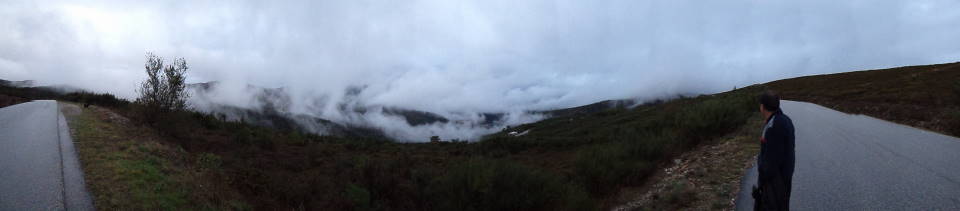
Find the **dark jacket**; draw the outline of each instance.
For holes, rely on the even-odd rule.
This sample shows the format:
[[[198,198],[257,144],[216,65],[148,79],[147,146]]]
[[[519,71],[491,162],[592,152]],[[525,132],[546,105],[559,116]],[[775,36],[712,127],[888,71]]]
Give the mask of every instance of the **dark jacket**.
[[[768,118],[763,130],[761,140],[761,151],[758,160],[759,172],[758,185],[761,193],[760,206],[763,210],[789,210],[790,193],[792,189],[792,178],[794,170],[795,158],[795,144],[794,127],[790,118],[781,111],[778,110]]]

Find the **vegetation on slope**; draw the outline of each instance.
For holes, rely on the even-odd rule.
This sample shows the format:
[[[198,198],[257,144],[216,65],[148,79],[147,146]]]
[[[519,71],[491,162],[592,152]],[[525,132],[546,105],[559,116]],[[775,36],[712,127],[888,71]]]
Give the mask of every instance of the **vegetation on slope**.
[[[128,178],[152,178],[128,191],[140,192],[125,202],[98,203],[99,208],[134,207],[135,200],[163,198],[152,204],[143,204],[138,208],[177,209],[195,202],[209,208],[300,209],[343,210],[584,210],[611,207],[618,188],[641,185],[660,167],[683,152],[735,130],[756,114],[755,94],[768,87],[781,92],[785,99],[813,102],[847,112],[864,114],[937,131],[960,135],[960,64],[954,63],[803,77],[776,81],[723,93],[642,105],[631,108],[619,106],[607,110],[574,113],[510,128],[476,142],[396,143],[374,138],[318,136],[297,131],[258,127],[196,112],[172,111],[153,121],[143,116],[145,107],[105,94],[78,93],[64,94],[48,88],[22,88],[0,85],[0,95],[19,100],[56,99],[96,105],[130,119],[129,123],[105,122],[82,128],[88,136],[98,140],[129,140],[110,143],[93,154],[114,155],[132,165],[121,165],[113,170],[90,170],[95,165],[84,165],[85,172],[116,172],[113,176],[92,176],[87,179],[108,181],[130,172],[141,172]],[[216,188],[197,191],[174,181],[185,181],[180,174],[198,169],[221,184],[208,179],[191,180]],[[134,134],[154,134],[157,138],[155,149]],[[171,152],[170,161],[158,161],[150,155],[156,152]],[[123,127],[144,127],[139,133],[110,132]],[[90,152],[81,152],[81,162],[112,159],[92,157]],[[683,195],[686,186],[678,184],[675,192]],[[657,202],[652,206],[679,208],[668,204]],[[90,134],[114,134],[107,138]]]
[[[128,120],[109,111],[98,107],[83,108],[77,104],[61,103],[60,107],[69,122],[76,143],[88,190],[92,193],[95,207],[102,210],[221,210],[248,208],[237,192],[224,187],[224,182],[218,179],[216,170],[219,161],[208,154],[191,154],[179,148],[166,144],[149,128],[130,125]]]
[[[501,148],[516,149],[505,154],[526,154],[525,150],[558,151],[566,153],[545,153],[557,157],[539,164],[560,172],[566,172],[574,183],[580,185],[595,198],[602,200],[620,187],[639,185],[664,162],[680,153],[688,150],[706,140],[710,140],[728,133],[742,126],[750,116],[756,115],[754,97],[763,88],[759,87],[750,87],[725,93],[678,99],[660,104],[639,106],[631,109],[616,109],[582,116],[555,118],[516,127],[511,131],[529,131],[526,136],[514,137],[502,133],[480,143],[480,145],[501,144],[506,146]]]
[[[194,170],[196,165],[207,166],[204,174],[226,183],[206,192],[239,193],[239,200],[225,194],[204,195],[203,191],[183,191],[182,198],[213,202],[208,207],[242,207],[245,203],[256,209],[385,210],[589,210],[610,206],[605,202],[619,186],[638,185],[660,164],[703,141],[731,132],[755,112],[753,97],[761,88],[751,87],[721,94],[679,99],[663,103],[616,109],[586,115],[566,116],[520,126],[477,142],[396,143],[378,139],[320,136],[293,131],[273,129],[226,121],[215,116],[186,111],[172,112],[150,125],[143,115],[141,105],[114,98],[86,93],[60,95],[21,90],[24,98],[74,100],[99,106],[130,119],[129,123],[111,123],[112,127],[151,126],[143,132],[156,134],[163,146],[183,153],[173,156],[215,164],[191,164],[196,162],[159,162],[160,173],[176,179],[175,171],[161,170],[171,166]],[[131,163],[155,163],[148,157],[130,156]],[[527,135],[516,137],[505,134],[515,130],[531,130]],[[182,205],[178,199],[173,201],[157,208],[168,208]],[[167,189],[146,188],[137,191],[162,192]],[[114,133],[124,140],[139,140],[120,133]],[[95,131],[109,127],[93,127]]]
[[[912,66],[875,70],[871,70],[800,77],[775,81],[765,84],[773,89],[779,91],[784,99],[811,102],[849,113],[863,114],[887,120],[956,136],[960,136],[960,62],[932,65]]]
[[[0,108],[4,107],[21,103],[27,102],[27,100],[23,98],[19,97],[4,95],[0,94]]]
[[[763,118],[759,115],[753,115],[747,122],[734,132],[717,139],[707,141],[699,146],[676,157],[669,164],[664,166],[646,181],[644,185],[637,188],[628,187],[620,191],[619,197],[615,199],[620,205],[613,210],[729,210],[734,209],[734,200],[739,192],[741,179],[746,169],[754,165],[755,157],[759,151],[759,130],[764,124]]]

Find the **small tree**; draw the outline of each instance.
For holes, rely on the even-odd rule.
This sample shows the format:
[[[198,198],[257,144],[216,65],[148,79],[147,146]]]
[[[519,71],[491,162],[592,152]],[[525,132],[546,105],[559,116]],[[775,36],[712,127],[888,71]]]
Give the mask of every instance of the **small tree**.
[[[183,58],[176,58],[171,65],[164,65],[164,59],[151,53],[146,53],[147,61],[145,65],[145,70],[148,77],[141,85],[137,91],[140,95],[136,102],[148,107],[149,112],[159,112],[164,113],[186,109],[186,101],[189,96],[186,91],[185,74],[188,68]]]

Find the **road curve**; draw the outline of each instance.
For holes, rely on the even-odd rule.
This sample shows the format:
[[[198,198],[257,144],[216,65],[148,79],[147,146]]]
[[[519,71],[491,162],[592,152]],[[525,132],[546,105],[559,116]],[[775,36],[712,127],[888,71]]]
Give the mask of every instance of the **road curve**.
[[[94,210],[92,203],[84,186],[82,174],[66,121],[60,111],[56,101],[33,101],[31,102],[0,108],[0,210]]]
[[[781,101],[782,110],[794,121],[796,132],[796,160],[791,203],[791,209],[798,210],[960,210],[960,139],[860,115],[850,115],[810,103],[789,101]],[[751,168],[744,176],[736,205],[736,210],[752,210],[753,201],[749,194],[750,188],[756,181],[756,168]]]

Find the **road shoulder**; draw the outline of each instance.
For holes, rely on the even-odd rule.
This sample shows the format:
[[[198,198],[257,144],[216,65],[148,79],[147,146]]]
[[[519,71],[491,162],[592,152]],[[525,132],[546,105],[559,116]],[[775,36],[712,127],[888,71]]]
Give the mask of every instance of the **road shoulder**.
[[[58,123],[60,148],[63,176],[65,208],[71,210],[94,210],[93,205],[89,193],[86,188],[83,173],[80,166],[74,142],[71,136],[71,130],[67,123],[66,114],[77,115],[78,108],[76,105],[64,103],[58,103]]]

